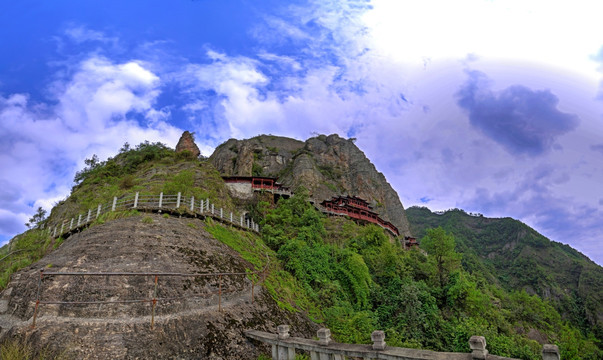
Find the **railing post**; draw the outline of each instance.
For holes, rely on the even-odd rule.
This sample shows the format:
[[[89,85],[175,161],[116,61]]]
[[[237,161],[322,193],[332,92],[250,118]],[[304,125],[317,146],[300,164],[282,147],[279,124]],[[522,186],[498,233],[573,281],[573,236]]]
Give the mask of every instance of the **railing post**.
[[[152,311],[151,326],[151,330],[153,330],[154,326],[155,311],[157,300],[157,295],[158,279],[158,275],[155,275],[155,281],[154,292],[152,302]]]
[[[204,201],[202,198],[200,201],[200,205],[199,210],[200,208],[200,213],[203,213],[204,209]]]
[[[273,354],[273,359],[280,360],[295,360],[295,347],[290,347],[283,345],[274,345],[272,350]],[[289,329],[290,329],[289,325],[280,325],[277,327],[278,337],[279,340],[284,340],[290,338]]]
[[[470,349],[472,350],[472,359],[486,359],[488,354],[488,350],[486,348],[486,342],[485,337],[481,336],[472,336],[469,340]]]
[[[371,339],[373,342],[372,349],[375,350],[384,350],[386,346],[386,342],[384,341],[385,337],[385,333],[383,331],[375,330],[371,335]]]
[[[213,216],[214,212],[214,205],[212,202],[211,207],[211,213]]]
[[[41,285],[44,269],[40,270],[40,275],[38,281],[36,300],[33,318],[32,324],[32,328],[35,328],[36,323],[37,313],[40,302],[40,297]]]
[[[240,219],[240,227],[243,227],[243,217],[241,214]]]
[[[56,237],[57,227],[58,226],[55,226],[53,234],[53,237]]]
[[[91,214],[91,209],[89,209],[86,221],[86,223],[90,222]]]
[[[222,220],[223,216],[223,210],[224,209],[220,208],[220,217]]]
[[[542,352],[542,356],[543,360],[560,360],[560,354],[558,346],[549,344],[544,344],[543,347]]]
[[[64,221],[61,225],[61,227],[60,231],[59,236],[63,234],[63,230],[65,223],[64,225]]]
[[[233,214],[234,213],[230,212],[230,223],[233,223]]]
[[[79,227],[81,222],[81,218],[82,216],[80,213],[78,216],[77,227]]]
[[[117,197],[114,197],[113,199],[112,208],[112,212],[116,210],[116,207]]]
[[[133,208],[137,208],[139,196],[139,192],[136,192],[135,195],[134,203]]]
[[[221,311],[221,303],[222,287],[222,275],[219,275],[219,311]]]
[[[246,219],[246,227],[249,228],[250,226],[250,224],[249,219]]]
[[[210,203],[208,197],[205,202],[206,204],[206,211],[209,211],[209,205]]]
[[[320,345],[325,346],[329,345],[331,341],[331,334],[330,329],[326,328],[322,328],[317,331],[318,341]]]
[[[324,346],[328,346],[331,342],[331,334],[329,328],[322,328],[317,331],[318,341],[319,345]],[[334,354],[330,355],[327,353],[322,353],[318,351],[310,351],[310,357],[312,360],[333,359],[339,360],[343,360],[341,355]]]
[[[100,215],[101,209],[102,208],[100,203],[97,208],[96,218],[97,220]]]
[[[191,199],[190,207],[190,211],[193,212],[194,210],[194,196],[192,196]]]
[[[179,208],[180,207],[181,197],[181,192],[178,192],[177,197],[177,203],[176,208]]]
[[[158,207],[160,208],[162,207],[163,197],[163,192],[160,192],[159,201]]]

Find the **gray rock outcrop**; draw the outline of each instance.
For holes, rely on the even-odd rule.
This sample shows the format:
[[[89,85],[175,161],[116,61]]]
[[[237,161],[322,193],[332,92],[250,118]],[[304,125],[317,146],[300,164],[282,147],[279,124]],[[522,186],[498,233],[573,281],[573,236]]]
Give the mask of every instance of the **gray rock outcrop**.
[[[178,152],[188,151],[194,155],[194,157],[198,157],[200,155],[200,151],[197,145],[195,144],[193,135],[189,131],[185,131],[181,136],[176,146],[175,151]]]
[[[248,176],[257,175],[276,177],[281,183],[294,189],[302,185],[309,189],[312,198],[318,202],[339,195],[354,195],[367,200],[374,209],[385,219],[393,223],[399,230],[401,235],[411,235],[404,208],[396,192],[360,149],[351,141],[335,135],[321,135],[309,139],[304,142],[288,138],[269,135],[263,135],[245,140],[231,139],[219,146],[209,159],[222,175]]]

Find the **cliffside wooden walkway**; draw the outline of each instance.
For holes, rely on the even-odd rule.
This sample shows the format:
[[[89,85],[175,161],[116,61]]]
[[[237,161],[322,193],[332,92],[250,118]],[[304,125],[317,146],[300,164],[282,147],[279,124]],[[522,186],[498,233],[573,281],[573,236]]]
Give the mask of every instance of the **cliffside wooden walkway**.
[[[343,211],[339,212],[328,209],[320,204],[314,199],[310,199],[309,202],[319,211],[327,215],[332,216],[347,216],[353,219],[359,220],[367,223],[371,223],[377,225],[386,230],[395,237],[395,236],[399,236],[399,233],[394,232],[392,229],[383,222],[375,221],[372,219],[365,218],[348,213]]]
[[[136,210],[168,213],[172,213],[180,215],[185,214],[196,217],[203,218],[209,217],[226,224],[248,231],[259,232],[259,225],[244,215],[226,211],[222,208],[216,208],[215,204],[211,203],[209,199],[199,199],[184,197],[179,193],[176,195],[168,195],[161,193],[158,195],[142,195],[138,192],[118,198],[114,197],[112,203],[100,204],[95,208],[55,223],[46,226],[46,230],[51,237],[56,238],[61,236],[65,238],[76,232],[80,231],[96,220],[102,215],[109,212],[128,210]]]

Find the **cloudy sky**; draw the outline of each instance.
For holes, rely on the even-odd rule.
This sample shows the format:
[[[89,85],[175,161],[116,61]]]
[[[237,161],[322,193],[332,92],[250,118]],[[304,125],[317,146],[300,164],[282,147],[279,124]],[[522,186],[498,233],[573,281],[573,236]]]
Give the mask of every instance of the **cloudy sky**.
[[[460,1],[194,0],[94,1],[30,0],[5,2],[0,5],[0,207],[0,243],[25,230],[24,224],[39,205],[47,209],[69,194],[75,172],[84,166],[84,159],[96,154],[102,159],[114,155],[125,142],[160,141],[173,148],[183,130],[193,131],[205,156],[227,138],[248,138],[262,133],[289,136],[303,140],[320,132],[358,138],[356,142],[395,188],[405,206],[422,205],[438,211],[456,207],[494,217],[518,218],[553,240],[569,244],[603,265],[603,69],[603,25],[599,1],[464,0]]]

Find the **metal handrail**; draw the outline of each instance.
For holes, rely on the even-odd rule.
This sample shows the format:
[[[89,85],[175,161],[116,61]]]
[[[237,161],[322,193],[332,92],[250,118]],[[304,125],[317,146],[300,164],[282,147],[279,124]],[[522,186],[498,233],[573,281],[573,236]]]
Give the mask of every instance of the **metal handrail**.
[[[218,294],[218,308],[221,312],[222,294],[236,292],[233,290],[225,292],[222,288],[222,278],[225,276],[257,275],[262,274],[261,283],[265,281],[267,271],[270,264],[270,258],[266,255],[267,260],[263,268],[260,270],[241,272],[198,273],[158,272],[46,272],[41,268],[37,288],[34,312],[32,323],[32,328],[35,328],[39,306],[52,304],[67,305],[119,304],[130,303],[143,303],[147,302],[152,303],[151,328],[152,330],[154,325],[155,309],[157,302],[161,301],[178,300],[194,298],[204,298],[207,296],[199,295],[168,297],[157,297],[158,283],[159,276],[172,277],[209,277],[218,278],[218,290],[210,291],[205,295],[213,295]],[[135,299],[111,300],[58,301],[59,300],[41,300],[42,292],[42,280],[44,276],[101,276],[105,277],[122,276],[151,276],[155,277],[155,286],[153,298]],[[252,305],[254,302],[254,293],[255,283],[251,278],[251,297]]]

